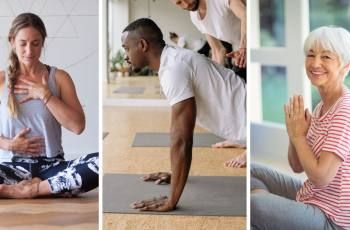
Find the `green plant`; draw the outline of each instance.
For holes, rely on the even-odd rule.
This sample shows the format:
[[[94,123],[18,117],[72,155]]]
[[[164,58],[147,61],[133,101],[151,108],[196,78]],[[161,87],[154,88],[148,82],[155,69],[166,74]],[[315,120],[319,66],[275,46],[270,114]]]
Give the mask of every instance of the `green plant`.
[[[110,70],[111,72],[115,72],[122,67],[125,62],[124,57],[125,56],[124,52],[120,49],[111,57],[110,61],[111,65]]]

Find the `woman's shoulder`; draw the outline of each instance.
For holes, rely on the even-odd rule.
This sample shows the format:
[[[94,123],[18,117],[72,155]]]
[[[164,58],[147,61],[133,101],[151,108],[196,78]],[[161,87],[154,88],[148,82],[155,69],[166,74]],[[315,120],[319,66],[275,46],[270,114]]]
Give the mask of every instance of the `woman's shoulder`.
[[[350,92],[346,92],[341,99],[338,104],[337,103],[334,109],[334,114],[336,114],[347,118],[350,119]]]
[[[71,77],[70,77],[69,73],[62,69],[56,68],[55,73],[56,82],[59,83],[63,83],[63,84],[68,81],[71,81]]]
[[[69,78],[69,75],[65,70],[57,68],[58,67],[54,67],[55,69],[55,75],[58,76],[67,77],[68,76]]]
[[[342,97],[342,98],[339,104],[339,107],[343,108],[344,107],[348,107],[349,112],[350,110],[350,91],[347,91]]]
[[[70,90],[75,87],[74,84],[74,83],[69,73],[62,69],[56,68],[55,73],[55,78],[56,84],[58,88],[59,92],[63,93],[62,92],[62,89],[66,90]]]

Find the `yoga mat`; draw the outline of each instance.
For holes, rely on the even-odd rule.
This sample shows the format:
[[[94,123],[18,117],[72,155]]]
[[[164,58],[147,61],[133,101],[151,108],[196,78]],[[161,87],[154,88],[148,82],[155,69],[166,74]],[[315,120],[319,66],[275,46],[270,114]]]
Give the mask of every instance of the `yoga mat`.
[[[143,94],[145,90],[145,88],[143,87],[120,87],[120,88],[113,91],[113,93],[122,94]]]
[[[103,180],[103,212],[108,213],[121,213],[144,214],[171,215],[217,216],[246,216],[246,177],[200,176],[193,176],[189,177],[183,193],[175,210],[170,212],[141,212],[130,207],[131,203],[142,200],[169,194],[170,185],[157,185],[152,182],[144,182],[139,178],[143,175],[127,174],[105,174]]]
[[[169,147],[170,145],[170,134],[168,133],[136,133],[132,145],[132,147]],[[224,141],[224,139],[218,137],[213,134],[209,133],[195,133],[194,136],[194,140],[193,147],[211,147],[212,144],[214,144],[218,142]]]

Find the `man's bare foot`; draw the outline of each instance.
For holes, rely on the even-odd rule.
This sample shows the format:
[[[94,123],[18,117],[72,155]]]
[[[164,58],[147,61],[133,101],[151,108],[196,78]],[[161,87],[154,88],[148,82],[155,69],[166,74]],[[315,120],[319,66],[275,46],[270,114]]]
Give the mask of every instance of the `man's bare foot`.
[[[244,148],[246,147],[238,144],[231,143],[233,142],[226,140],[225,141],[216,143],[217,144],[214,144],[210,147],[215,148]]]
[[[24,180],[20,182],[17,184],[10,185],[2,184],[0,186],[0,197],[3,198],[11,198],[15,199],[32,198],[37,197],[39,194],[39,183],[42,181],[38,178],[34,178],[30,180]]]
[[[246,152],[245,152],[241,154],[240,155],[225,162],[225,166],[229,167],[233,167],[240,168],[246,167]]]
[[[163,172],[160,172],[156,173],[152,173],[142,177],[141,179],[143,179],[145,181],[155,181],[155,184],[159,184],[163,183],[170,184],[171,178],[171,173]]]

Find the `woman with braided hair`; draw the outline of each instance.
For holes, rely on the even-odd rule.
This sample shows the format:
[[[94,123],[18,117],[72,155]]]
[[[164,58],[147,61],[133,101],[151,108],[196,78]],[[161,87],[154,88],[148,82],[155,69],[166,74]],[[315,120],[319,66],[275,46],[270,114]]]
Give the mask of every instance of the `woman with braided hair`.
[[[7,198],[32,198],[41,196],[60,195],[75,195],[98,187],[98,153],[92,153],[71,161],[65,161],[61,138],[61,126],[76,134],[81,134],[85,127],[85,118],[83,110],[76,93],[74,84],[68,73],[55,67],[43,64],[40,60],[41,53],[47,33],[44,23],[37,15],[30,13],[24,13],[17,16],[12,23],[8,37],[11,49],[7,71],[0,71],[0,160],[0,197]]]

